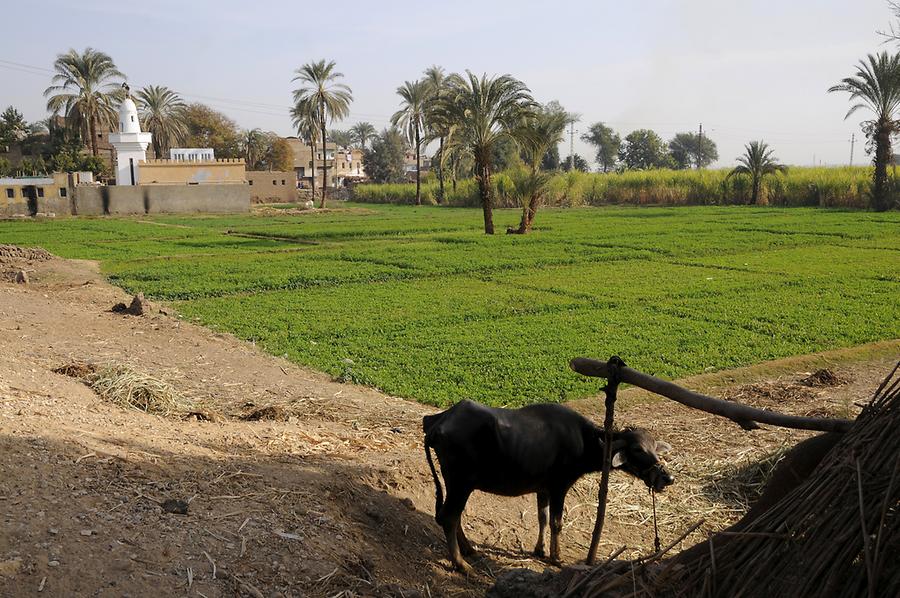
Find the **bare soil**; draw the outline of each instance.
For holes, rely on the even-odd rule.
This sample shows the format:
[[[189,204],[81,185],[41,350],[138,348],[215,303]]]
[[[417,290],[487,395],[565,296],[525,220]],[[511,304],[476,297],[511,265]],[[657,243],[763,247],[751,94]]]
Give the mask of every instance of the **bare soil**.
[[[94,264],[12,252],[0,256],[0,272],[17,268],[29,271],[30,284],[0,283],[0,596],[385,596],[463,596],[483,594],[497,574],[509,568],[554,569],[531,555],[537,528],[533,496],[511,499],[475,494],[464,516],[466,532],[480,550],[476,576],[466,578],[449,570],[442,533],[433,519],[434,490],[421,445],[420,418],[433,409],[368,388],[345,384],[262,352],[248,343],[184,322],[164,306],[140,317],[115,313],[109,307],[131,299],[104,281]],[[677,482],[659,501],[659,525],[665,542],[702,517],[708,521],[686,544],[738,518],[746,506],[747,469],[807,434],[773,428],[747,433],[730,423],[630,389],[620,393],[617,421],[649,428],[675,447],[667,463]],[[893,341],[700,376],[681,381],[692,388],[787,412],[853,416],[900,354],[900,342]],[[108,404],[78,379],[79,368],[55,371],[70,364],[122,364],[166,382],[192,403],[191,416],[157,416]],[[626,544],[633,556],[652,548],[651,501],[642,484],[615,473],[601,555]],[[585,557],[596,506],[597,476],[588,476],[568,496],[562,560],[570,564]],[[826,367],[845,384],[819,387],[801,386],[799,381]],[[599,399],[571,404],[598,421],[603,418]]]

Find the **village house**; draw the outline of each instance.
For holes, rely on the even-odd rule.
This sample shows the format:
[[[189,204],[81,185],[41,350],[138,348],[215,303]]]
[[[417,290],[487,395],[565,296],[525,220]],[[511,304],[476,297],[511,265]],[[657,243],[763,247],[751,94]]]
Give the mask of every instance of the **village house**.
[[[358,149],[352,149],[340,148],[332,142],[327,142],[324,152],[324,156],[321,148],[317,148],[316,164],[314,169],[310,146],[296,137],[287,137],[286,140],[291,148],[294,158],[294,168],[298,185],[304,188],[311,187],[311,177],[315,175],[317,185],[321,184],[323,170],[326,166],[328,170],[328,187],[341,187],[352,181],[358,181],[365,180],[366,176],[362,161],[362,151]]]
[[[404,158],[404,170],[407,180],[411,181],[415,181],[416,177],[416,171],[417,167],[416,154],[414,150],[406,150]],[[422,174],[429,172],[431,169],[431,159],[429,158],[423,153],[420,157],[419,163]]]
[[[70,178],[78,179],[79,175],[90,178],[90,173],[74,173],[70,176],[64,173],[55,173],[51,175],[28,177],[0,177],[0,216],[5,217],[52,215],[69,212],[69,199],[73,182]]]
[[[245,172],[250,191],[250,198],[252,203],[291,203],[298,201],[297,180],[295,172],[267,171],[249,171]]]

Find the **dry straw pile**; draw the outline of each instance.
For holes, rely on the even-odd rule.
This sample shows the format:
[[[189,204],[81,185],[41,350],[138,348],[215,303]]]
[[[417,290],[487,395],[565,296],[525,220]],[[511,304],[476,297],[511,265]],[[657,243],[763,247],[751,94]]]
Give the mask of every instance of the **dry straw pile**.
[[[119,364],[110,364],[98,367],[91,364],[74,363],[53,370],[57,373],[79,378],[103,399],[124,408],[129,408],[165,416],[179,415],[185,413],[191,405],[170,385],[149,375],[141,373],[127,366]]]
[[[691,559],[674,557],[663,561],[666,549],[644,560],[608,562],[575,575],[568,585],[566,596],[584,598],[613,596],[900,596],[900,569],[895,561],[900,551],[900,374],[897,366],[878,389],[871,403],[860,414],[850,431],[845,434],[804,483],[722,545],[703,542],[709,550],[691,551]],[[682,537],[694,530],[694,525]]]

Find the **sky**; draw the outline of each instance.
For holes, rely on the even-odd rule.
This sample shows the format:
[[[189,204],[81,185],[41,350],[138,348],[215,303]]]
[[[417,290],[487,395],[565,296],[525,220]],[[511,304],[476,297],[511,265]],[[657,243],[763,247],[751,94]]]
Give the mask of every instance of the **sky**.
[[[868,53],[899,50],[876,32],[889,29],[893,17],[886,0],[645,0],[641,2],[573,0],[566,2],[459,0],[453,2],[371,1],[315,2],[204,0],[182,1],[32,0],[4,5],[5,30],[0,39],[0,109],[13,104],[29,121],[47,118],[44,94],[56,54],[92,47],[110,54],[133,88],[149,84],[167,85],[189,101],[201,101],[227,114],[241,126],[293,135],[288,111],[292,95],[294,70],[304,63],[325,58],[336,62],[354,96],[350,117],[333,127],[346,128],[362,120],[384,129],[399,103],[396,88],[436,64],[449,71],[513,75],[526,83],[539,102],[558,100],[566,109],[582,115],[575,127],[575,151],[593,163],[594,150],[578,138],[592,123],[603,120],[623,136],[637,128],[651,128],[667,141],[677,132],[696,131],[702,122],[705,134],[718,144],[720,168],[732,165],[749,140],[762,139],[770,143],[781,162],[797,165],[842,165],[850,162],[850,135],[856,134],[854,165],[865,161],[860,124],[862,112],[844,121],[849,104],[847,94],[826,93],[827,88],[854,72],[856,63]],[[560,153],[569,154],[568,135]]]

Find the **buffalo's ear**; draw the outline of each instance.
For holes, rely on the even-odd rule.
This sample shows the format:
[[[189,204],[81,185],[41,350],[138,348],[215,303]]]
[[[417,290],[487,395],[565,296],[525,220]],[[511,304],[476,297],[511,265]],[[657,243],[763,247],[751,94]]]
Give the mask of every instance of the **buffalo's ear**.
[[[664,454],[672,450],[671,445],[666,442],[662,441],[656,441],[655,448],[657,454]]]
[[[621,451],[614,453],[611,464],[613,468],[618,468],[623,466],[627,461],[624,451]]]

